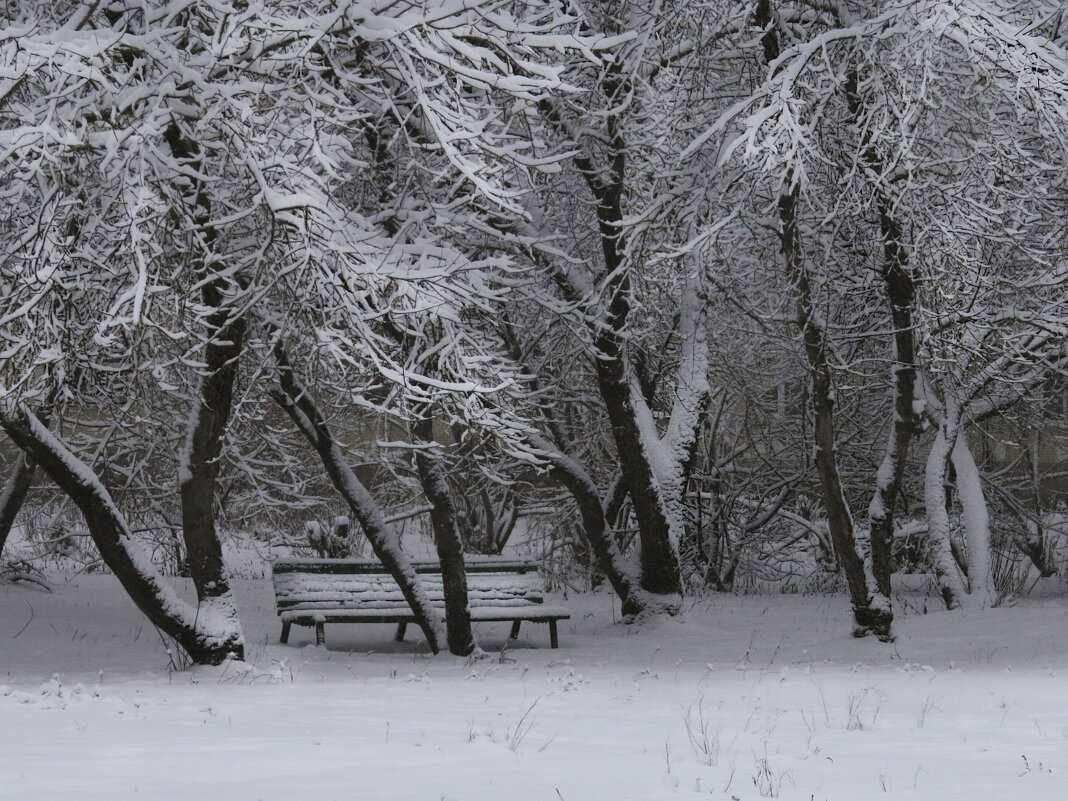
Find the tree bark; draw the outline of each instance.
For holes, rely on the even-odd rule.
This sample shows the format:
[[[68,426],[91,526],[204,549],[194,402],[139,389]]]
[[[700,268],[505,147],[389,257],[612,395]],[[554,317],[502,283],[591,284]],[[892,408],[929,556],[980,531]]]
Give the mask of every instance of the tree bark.
[[[269,391],[271,396],[283,409],[319,455],[326,471],[335,487],[345,500],[367,537],[376,555],[397,583],[409,605],[433,653],[439,653],[441,639],[435,611],[407,556],[402,549],[396,532],[389,526],[381,509],[350,467],[340,447],[334,439],[325,420],[309,391],[298,378],[282,345],[278,342],[273,350],[278,369],[278,385]]]
[[[472,633],[462,539],[444,468],[440,456],[430,450],[434,446],[433,419],[425,409],[414,422],[413,431],[416,440],[422,447],[416,451],[417,470],[424,493],[432,507],[430,513],[436,549],[440,563],[446,614],[447,643],[450,653],[459,656],[467,656],[475,650],[476,644]]]
[[[194,608],[183,602],[132,540],[128,524],[99,478],[30,412],[23,410],[13,417],[2,419],[3,428],[15,443],[34,460],[78,507],[85,519],[91,535],[104,561],[113,572],[137,606],[157,628],[171,637],[199,664],[218,664],[230,657],[243,658],[243,646],[239,628],[235,630],[230,621]]]

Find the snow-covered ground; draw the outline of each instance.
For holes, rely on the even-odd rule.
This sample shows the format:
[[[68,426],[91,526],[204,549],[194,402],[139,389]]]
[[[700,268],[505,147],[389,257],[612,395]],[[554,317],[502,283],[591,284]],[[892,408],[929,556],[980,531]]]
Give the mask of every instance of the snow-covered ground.
[[[479,635],[491,658],[475,661],[429,655],[417,640],[393,644],[391,626],[327,626],[327,648],[309,646],[309,629],[295,629],[291,646],[280,646],[270,584],[265,580],[239,582],[238,597],[249,646],[249,664],[173,672],[162,643],[109,576],[83,576],[58,585],[52,595],[29,586],[0,586],[0,799],[212,799],[416,799],[462,801],[577,801],[692,797],[853,801],[857,799],[1064,799],[1068,767],[1068,604],[1063,598],[1029,600],[1005,609],[947,614],[921,592],[898,597],[899,639],[894,645],[849,638],[844,597],[717,596],[690,602],[684,616],[631,628],[614,622],[614,604],[608,594],[571,595],[572,620],[561,624],[561,648],[550,650],[546,627],[526,623],[519,642],[503,652],[509,624],[482,625]]]

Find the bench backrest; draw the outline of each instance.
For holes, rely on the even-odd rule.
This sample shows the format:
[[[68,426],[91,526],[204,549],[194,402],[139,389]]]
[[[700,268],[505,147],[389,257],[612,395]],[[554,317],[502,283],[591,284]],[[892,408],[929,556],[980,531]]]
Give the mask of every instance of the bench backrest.
[[[272,562],[272,576],[278,612],[309,610],[350,609],[407,609],[408,605],[392,576],[385,572],[380,562],[363,560],[285,559]],[[533,561],[485,557],[467,557],[466,561],[469,604],[471,608],[521,606],[543,603],[543,583]],[[431,602],[438,607],[444,604],[440,566],[435,562],[414,562],[413,566]]]

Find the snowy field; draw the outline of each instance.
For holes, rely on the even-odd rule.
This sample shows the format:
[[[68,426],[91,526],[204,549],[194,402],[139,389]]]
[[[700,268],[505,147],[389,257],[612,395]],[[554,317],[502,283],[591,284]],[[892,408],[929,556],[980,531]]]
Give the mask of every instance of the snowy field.
[[[161,642],[109,576],[80,576],[49,594],[31,587],[0,585],[0,799],[72,799],[396,799],[438,801],[588,801],[595,799],[760,798],[848,801],[860,799],[1065,799],[1068,765],[1068,603],[1062,598],[1026,600],[1009,609],[946,614],[920,591],[899,598],[899,640],[893,645],[849,638],[844,597],[717,596],[690,602],[683,617],[632,627],[614,623],[614,603],[607,593],[569,597],[573,620],[561,624],[561,648],[549,650],[547,628],[525,623],[519,642],[503,651],[509,624],[483,625],[478,632],[490,658],[476,661],[429,655],[418,641],[393,644],[391,626],[327,626],[327,648],[309,646],[309,629],[294,629],[293,646],[280,646],[269,581],[247,581],[237,586],[249,647],[249,664],[174,672]]]

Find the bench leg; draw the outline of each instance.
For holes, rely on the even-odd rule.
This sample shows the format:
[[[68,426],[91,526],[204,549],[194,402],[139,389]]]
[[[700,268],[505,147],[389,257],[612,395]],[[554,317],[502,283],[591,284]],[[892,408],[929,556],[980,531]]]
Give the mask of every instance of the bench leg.
[[[291,623],[287,621],[283,621],[282,626],[282,630],[280,638],[280,644],[287,644],[289,638]]]
[[[513,640],[517,639],[520,631],[521,621],[517,620],[513,622],[510,633],[509,638]]]
[[[321,622],[317,622],[315,625],[316,645],[325,645],[325,623]]]
[[[394,640],[397,642],[403,642],[405,635],[407,626],[407,622],[400,622],[397,627],[397,628]]]
[[[558,648],[558,643],[557,620],[549,620],[550,640],[550,644],[552,649]]]

